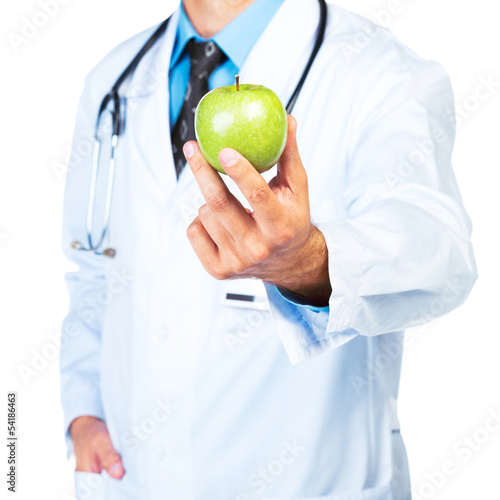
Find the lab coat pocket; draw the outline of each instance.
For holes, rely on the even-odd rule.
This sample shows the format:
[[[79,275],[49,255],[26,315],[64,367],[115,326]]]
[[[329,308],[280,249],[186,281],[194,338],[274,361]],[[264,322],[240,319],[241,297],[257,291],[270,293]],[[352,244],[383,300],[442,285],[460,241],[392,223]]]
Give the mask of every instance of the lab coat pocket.
[[[75,471],[74,475],[76,500],[110,500],[109,491],[109,477],[105,472],[101,474],[81,471]]]
[[[261,280],[245,279],[223,281],[218,292],[219,298],[217,306],[217,313],[212,332],[212,348],[218,351],[225,350],[230,353],[253,345],[257,339],[274,334],[275,330],[265,289]]]

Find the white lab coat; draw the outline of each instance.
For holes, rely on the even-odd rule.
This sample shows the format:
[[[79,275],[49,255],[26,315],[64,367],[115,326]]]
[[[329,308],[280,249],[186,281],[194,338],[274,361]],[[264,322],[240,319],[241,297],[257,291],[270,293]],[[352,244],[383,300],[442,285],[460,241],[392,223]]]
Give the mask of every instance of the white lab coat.
[[[463,207],[450,162],[454,137],[453,98],[448,77],[438,64],[419,59],[387,31],[330,4],[326,38],[295,107],[300,154],[308,172],[312,217],[327,240],[332,293],[329,312],[316,313],[285,301],[274,288],[256,280],[217,281],[204,272],[184,232],[204,200],[188,167],[177,182],[171,153],[166,73],[178,17],[175,13],[165,36],[150,50],[122,91],[127,124],[119,145],[110,230],[105,246],[117,249],[113,259],[71,249],[73,240],[84,241],[91,157],[88,152],[100,100],[151,33],[150,29],[115,48],[88,77],[79,110],[65,195],[63,245],[67,257],[79,267],[66,275],[72,305],[63,326],[64,343],[61,358],[62,397],[66,424],[79,415],[97,415],[106,420],[114,445],[123,458],[126,474],[120,482],[89,473],[76,473],[78,498],[117,500],[260,500],[409,500],[409,473],[397,416],[397,399],[404,330],[445,314],[465,301],[477,274],[470,242],[471,225]],[[257,42],[240,71],[241,81],[267,85],[286,103],[310,55],[320,14],[315,0],[286,0]],[[254,296],[254,303],[226,299],[228,293]],[[100,229],[102,205],[95,220]],[[232,190],[239,193],[230,179],[224,178]]]

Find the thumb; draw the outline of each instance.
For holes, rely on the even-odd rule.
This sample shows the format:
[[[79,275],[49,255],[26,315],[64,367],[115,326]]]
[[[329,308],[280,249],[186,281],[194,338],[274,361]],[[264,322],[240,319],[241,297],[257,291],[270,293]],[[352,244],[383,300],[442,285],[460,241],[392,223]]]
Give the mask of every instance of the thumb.
[[[296,187],[302,187],[302,184],[307,181],[306,173],[301,161],[298,149],[296,138],[297,123],[295,119],[292,115],[287,115],[287,122],[288,128],[287,141],[284,150],[278,162],[277,177],[278,184],[288,184],[291,188]]]
[[[111,439],[108,433],[103,433],[100,440],[96,445],[95,451],[100,461],[102,466],[112,478],[118,479],[122,478],[125,473],[120,455],[118,453],[114,448],[112,444]]]

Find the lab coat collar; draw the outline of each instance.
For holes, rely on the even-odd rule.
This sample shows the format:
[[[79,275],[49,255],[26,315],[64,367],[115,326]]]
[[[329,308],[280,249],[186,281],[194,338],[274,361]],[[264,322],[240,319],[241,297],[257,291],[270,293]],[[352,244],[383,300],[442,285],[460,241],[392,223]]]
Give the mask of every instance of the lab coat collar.
[[[241,68],[248,54],[261,34],[284,0],[256,0],[248,6],[235,18],[209,39],[214,41],[230,60],[237,69]],[[170,69],[176,64],[189,40],[193,38],[202,42],[210,40],[201,36],[193,26],[181,2],[177,35],[171,60]]]
[[[122,95],[128,99],[137,99],[148,96],[169,87],[165,84],[168,80],[168,70],[179,19],[180,11],[180,7],[171,15],[167,29],[159,41],[158,40],[142,59],[131,77],[129,82],[121,92]],[[151,30],[151,34],[156,30],[158,26],[156,26]]]
[[[240,81],[268,86],[285,100],[290,97],[303,70],[302,66],[297,65],[304,53],[310,54],[319,21],[319,3],[315,0],[285,0],[252,48],[240,70]],[[172,14],[166,34],[153,46],[140,63],[122,94],[128,98],[136,98],[145,97],[169,87],[163,84],[168,77],[168,71],[180,15],[180,7]],[[290,78],[298,74],[297,82]],[[288,90],[290,95],[283,95]]]

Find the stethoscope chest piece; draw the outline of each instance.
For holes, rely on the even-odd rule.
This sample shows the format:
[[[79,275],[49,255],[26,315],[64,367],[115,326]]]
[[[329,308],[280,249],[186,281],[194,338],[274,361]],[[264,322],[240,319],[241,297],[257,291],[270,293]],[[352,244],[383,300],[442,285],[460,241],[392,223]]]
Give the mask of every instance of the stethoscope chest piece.
[[[99,252],[95,250],[93,251],[98,255],[102,255],[107,257],[114,258],[116,255],[116,250],[112,248],[108,248],[103,251]],[[71,247],[76,250],[84,250],[88,251],[92,249],[87,249],[78,241],[76,240],[72,242]]]

